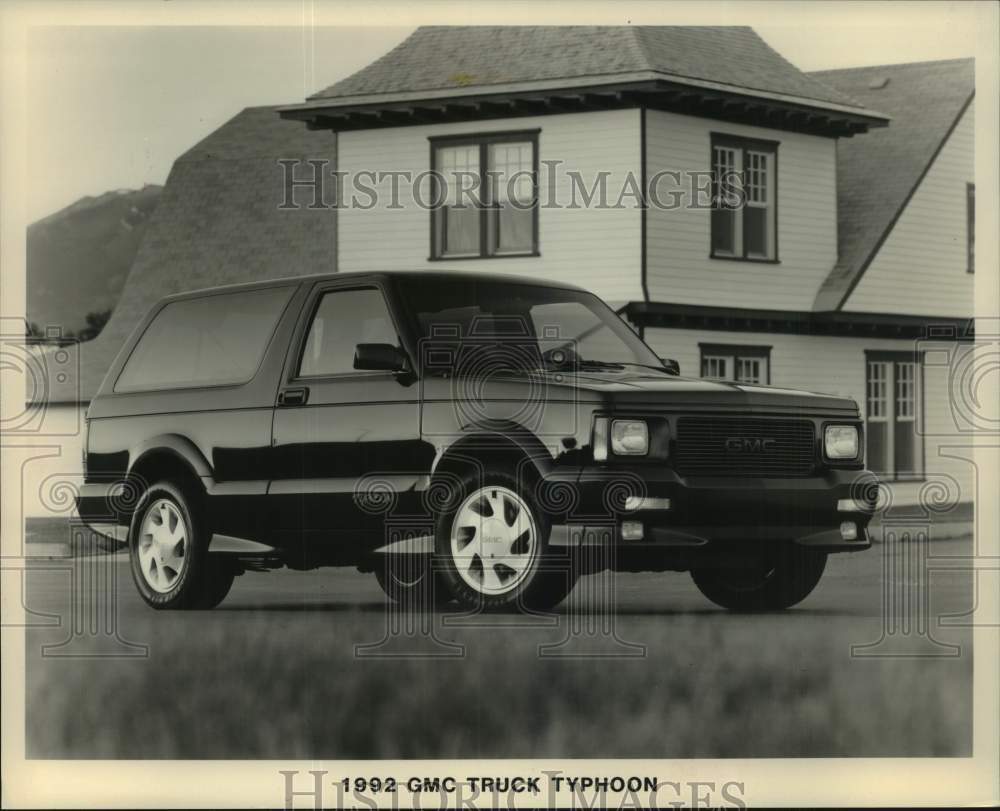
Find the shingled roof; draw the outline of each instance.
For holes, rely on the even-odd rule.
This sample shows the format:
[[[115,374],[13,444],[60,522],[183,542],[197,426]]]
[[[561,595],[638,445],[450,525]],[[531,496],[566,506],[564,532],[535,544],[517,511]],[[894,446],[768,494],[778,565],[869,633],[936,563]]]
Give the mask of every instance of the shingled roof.
[[[113,359],[146,311],[159,299],[171,293],[217,285],[335,270],[335,218],[332,211],[311,209],[279,210],[285,188],[280,158],[328,159],[333,169],[335,134],[310,131],[300,124],[281,119],[272,107],[245,108],[175,161],[112,317],[97,339],[69,349],[79,359],[79,379],[49,380],[47,394],[49,402],[90,401]],[[76,357],[58,368],[74,367]]]
[[[339,131],[568,112],[644,107],[826,136],[847,137],[887,123],[888,117],[797,69],[747,27],[530,26],[421,27],[394,49],[361,70],[299,103],[280,108],[281,116],[301,120],[311,127]]]
[[[974,59],[951,60],[822,71],[810,75],[893,117],[890,127],[871,131],[861,137],[838,140],[838,263],[826,279],[814,302],[815,311],[840,310],[889,233],[928,169],[974,96]]]
[[[528,83],[559,86],[568,80],[612,78],[646,73],[665,78],[695,80],[844,106],[863,106],[849,96],[802,72],[771,48],[750,27],[536,26],[424,26],[391,51],[358,72],[311,96],[311,100],[438,91],[462,92],[491,86]]]

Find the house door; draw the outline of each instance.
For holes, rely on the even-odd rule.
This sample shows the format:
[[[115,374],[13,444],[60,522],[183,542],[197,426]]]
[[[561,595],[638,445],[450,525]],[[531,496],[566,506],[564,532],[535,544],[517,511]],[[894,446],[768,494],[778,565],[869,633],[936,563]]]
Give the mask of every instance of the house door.
[[[923,474],[924,460],[923,433],[921,426],[922,384],[920,358],[912,353],[868,352],[866,359],[866,461],[868,468],[882,476],[894,480],[919,479]]]

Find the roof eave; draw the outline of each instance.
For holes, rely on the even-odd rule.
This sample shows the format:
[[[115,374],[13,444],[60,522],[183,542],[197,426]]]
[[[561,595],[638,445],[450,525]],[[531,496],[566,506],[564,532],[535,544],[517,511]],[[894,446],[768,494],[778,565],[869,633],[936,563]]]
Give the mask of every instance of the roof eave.
[[[318,99],[277,108],[283,118],[305,121],[313,129],[349,130],[473,119],[644,106],[685,114],[739,121],[773,128],[798,130],[831,136],[848,136],[890,123],[887,115],[862,108],[698,80],[645,72],[559,82],[559,86],[538,82],[458,88],[434,91]]]
[[[626,306],[625,313],[636,324],[663,328],[681,328],[784,333],[873,338],[923,338],[946,334],[957,340],[971,340],[975,337],[974,320],[968,316],[946,316],[845,311],[766,310],[657,302],[633,301]]]

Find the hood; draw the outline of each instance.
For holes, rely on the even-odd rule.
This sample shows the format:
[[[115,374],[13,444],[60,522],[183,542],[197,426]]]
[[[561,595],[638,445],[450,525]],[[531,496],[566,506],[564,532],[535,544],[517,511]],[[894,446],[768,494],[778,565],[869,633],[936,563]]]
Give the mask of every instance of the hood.
[[[679,377],[632,369],[572,372],[500,373],[471,387],[459,385],[455,392],[474,392],[483,400],[542,395],[550,401],[590,400],[610,409],[647,409],[655,411],[706,409],[747,413],[796,413],[857,418],[859,408],[854,400],[841,396],[765,386]],[[460,381],[439,379],[441,384],[453,386]]]
[[[632,372],[588,372],[573,375],[579,387],[605,394],[611,405],[665,407],[671,410],[678,408],[688,409],[705,407],[714,409],[751,411],[790,410],[811,413],[821,412],[858,415],[857,404],[852,399],[835,395],[766,386]]]

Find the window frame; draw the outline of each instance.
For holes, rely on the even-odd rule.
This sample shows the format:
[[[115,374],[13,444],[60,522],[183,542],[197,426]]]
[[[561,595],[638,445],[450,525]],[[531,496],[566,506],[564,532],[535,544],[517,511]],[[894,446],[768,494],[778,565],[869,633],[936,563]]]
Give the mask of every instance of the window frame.
[[[772,345],[744,345],[709,343],[699,342],[699,378],[706,380],[722,380],[735,383],[747,383],[747,385],[771,385],[772,371],[771,359]],[[735,376],[738,364],[741,359],[758,360],[766,360],[766,380],[756,383],[737,380]],[[732,378],[711,378],[702,376],[702,370],[706,357],[732,359]]]
[[[532,209],[532,246],[530,251],[498,253],[489,253],[489,218],[493,205],[479,205],[479,253],[452,256],[438,255],[436,244],[436,230],[440,207],[433,207],[430,212],[429,246],[428,261],[468,261],[484,259],[502,259],[540,257],[539,220],[539,136],[542,128],[533,129],[477,133],[452,134],[429,136],[430,161],[432,192],[431,199],[436,202],[439,198],[440,190],[436,151],[441,147],[474,145],[479,147],[479,173],[480,193],[484,193],[487,187],[490,145],[522,141],[530,142],[532,146],[532,163],[534,202]]]
[[[867,444],[870,417],[869,412],[868,375],[869,363],[887,363],[888,374],[884,382],[886,393],[886,413],[876,420],[887,425],[886,434],[889,445],[887,457],[893,469],[889,471],[874,471],[882,478],[893,483],[926,482],[926,437],[924,428],[925,414],[925,389],[924,352],[916,352],[885,350],[864,350],[863,382],[864,402],[863,421],[865,432],[863,439],[866,443],[863,456],[866,467],[874,470],[867,454]],[[896,363],[913,363],[914,378],[911,382],[913,402],[913,416],[904,421],[913,425],[914,440],[919,446],[914,448],[914,458],[920,460],[920,470],[901,473],[895,467],[895,434],[897,423],[896,404],[899,380],[896,370]]]
[[[386,287],[374,280],[352,282],[330,283],[318,286],[310,293],[310,298],[302,310],[303,318],[297,326],[295,335],[290,345],[293,350],[288,371],[285,377],[286,384],[303,383],[315,384],[368,377],[381,377],[392,376],[397,373],[381,370],[353,370],[333,374],[299,375],[306,346],[314,319],[326,295],[364,290],[375,290],[381,294],[399,341],[399,348],[406,354],[409,367],[413,368],[412,363],[399,322]]]
[[[966,239],[966,244],[967,262],[966,273],[975,273],[975,184],[967,181],[966,186],[966,226],[967,230]]]
[[[710,132],[709,165],[713,178],[712,185],[714,198],[716,182],[714,177],[716,148],[737,150],[740,154],[740,170],[745,190],[748,161],[748,154],[752,152],[766,154],[773,162],[773,167],[768,173],[773,179],[773,188],[767,188],[773,199],[773,220],[771,237],[773,241],[773,257],[755,257],[748,254],[747,230],[742,213],[747,205],[745,201],[742,207],[736,210],[739,217],[740,254],[726,254],[716,252],[714,245],[712,218],[709,222],[709,259],[766,264],[780,264],[779,239],[779,150],[780,142],[770,140],[733,135],[725,133]],[[709,209],[715,211],[714,205]]]

